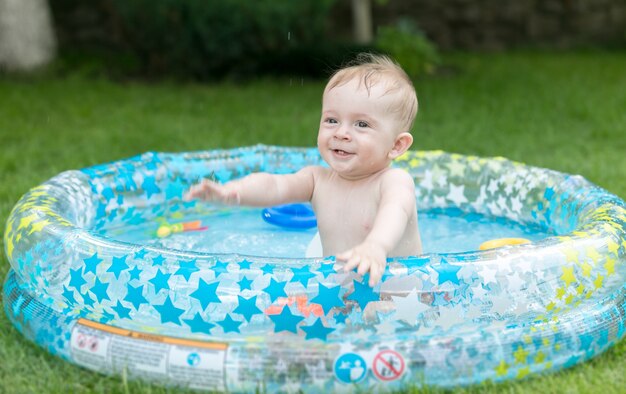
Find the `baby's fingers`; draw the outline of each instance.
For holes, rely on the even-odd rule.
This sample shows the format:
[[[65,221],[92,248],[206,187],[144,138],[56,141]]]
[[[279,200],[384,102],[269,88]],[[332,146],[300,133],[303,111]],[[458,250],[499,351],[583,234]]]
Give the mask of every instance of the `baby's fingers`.
[[[185,194],[183,198],[186,200],[190,200],[196,198],[204,198],[205,195],[207,191],[210,187],[206,180],[204,180],[199,183],[195,185],[192,186]]]
[[[371,264],[370,260],[366,258],[364,260],[363,258],[359,260],[361,261],[357,261],[358,267],[357,273],[362,276],[364,276],[370,269]]]
[[[336,260],[345,262],[349,260],[352,254],[352,250],[349,250],[347,251],[336,255]]]
[[[369,284],[370,287],[374,287],[380,280],[382,277],[382,272],[379,266],[375,264],[372,264],[370,271],[370,275]]]
[[[236,191],[233,191],[229,192],[222,192],[221,195],[224,202],[231,205],[239,205],[240,203],[240,196],[238,192]]]
[[[184,194],[183,198],[185,201],[189,201],[193,199],[198,198],[202,196],[203,192],[200,185],[194,185]]]
[[[337,258],[341,261],[345,261],[346,263],[343,268],[343,272],[347,272],[351,271],[358,266],[359,262],[358,256],[357,258],[352,251],[348,251],[350,252],[347,252],[337,256]]]

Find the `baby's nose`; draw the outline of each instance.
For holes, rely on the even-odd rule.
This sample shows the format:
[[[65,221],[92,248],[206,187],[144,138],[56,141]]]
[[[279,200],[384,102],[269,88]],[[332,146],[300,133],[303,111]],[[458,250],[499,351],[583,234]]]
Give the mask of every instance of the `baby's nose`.
[[[337,128],[335,134],[335,138],[340,139],[349,140],[350,138],[350,134],[348,129],[347,126],[342,126]]]

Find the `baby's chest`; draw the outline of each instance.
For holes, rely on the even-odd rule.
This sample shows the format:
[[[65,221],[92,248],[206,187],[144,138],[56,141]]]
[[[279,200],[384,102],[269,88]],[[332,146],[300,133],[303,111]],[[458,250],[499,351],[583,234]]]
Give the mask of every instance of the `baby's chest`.
[[[371,190],[363,189],[343,190],[330,187],[322,193],[317,194],[314,202],[318,223],[318,227],[322,228],[332,227],[337,230],[344,229],[347,231],[353,231],[357,230],[368,232],[371,228],[376,215],[378,204],[378,198]]]

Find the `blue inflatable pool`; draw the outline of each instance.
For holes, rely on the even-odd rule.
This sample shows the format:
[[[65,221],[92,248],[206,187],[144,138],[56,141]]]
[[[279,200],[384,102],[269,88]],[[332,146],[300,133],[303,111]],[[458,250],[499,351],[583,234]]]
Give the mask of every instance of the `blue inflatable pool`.
[[[626,296],[626,209],[624,201],[581,178],[498,158],[482,158],[437,152],[409,152],[394,163],[413,174],[419,211],[441,212],[477,223],[484,218],[512,222],[521,227],[538,229],[546,234],[527,244],[482,251],[468,250],[391,259],[381,284],[371,289],[357,273],[342,273],[333,258],[274,255],[270,237],[254,241],[268,244],[267,252],[257,254],[239,250],[200,250],[189,240],[221,226],[206,218],[219,216],[224,208],[203,203],[181,201],[184,190],[205,176],[224,182],[257,171],[291,173],[306,165],[323,163],[315,149],[262,146],[176,154],[148,153],[126,160],[63,173],[30,190],[14,208],[6,224],[5,249],[12,266],[4,284],[4,306],[11,321],[26,337],[69,362],[107,374],[127,373],[131,377],[180,386],[223,391],[300,390],[307,392],[352,390],[354,385],[367,390],[390,390],[422,385],[450,386],[518,378],[572,366],[600,354],[624,336]],[[156,230],[165,223],[179,223],[202,220],[203,230],[157,239]]]

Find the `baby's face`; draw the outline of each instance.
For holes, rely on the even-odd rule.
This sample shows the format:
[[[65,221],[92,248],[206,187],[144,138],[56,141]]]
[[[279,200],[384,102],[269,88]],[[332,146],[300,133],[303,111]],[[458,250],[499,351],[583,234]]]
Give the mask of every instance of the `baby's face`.
[[[365,87],[359,85],[359,80],[352,80],[346,84],[335,87],[324,94],[321,120],[318,137],[318,148],[323,159],[342,177],[348,179],[361,179],[377,172],[387,167],[391,161],[390,153],[402,126],[398,114],[388,111],[397,99],[393,93],[385,94],[386,90],[384,82],[380,82],[370,88],[369,95]]]

